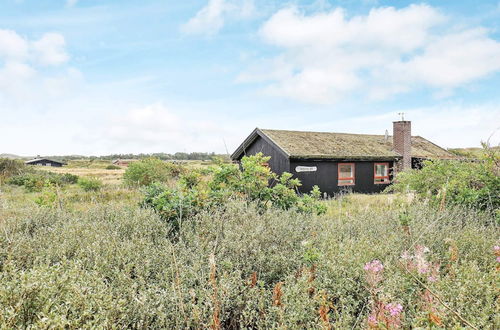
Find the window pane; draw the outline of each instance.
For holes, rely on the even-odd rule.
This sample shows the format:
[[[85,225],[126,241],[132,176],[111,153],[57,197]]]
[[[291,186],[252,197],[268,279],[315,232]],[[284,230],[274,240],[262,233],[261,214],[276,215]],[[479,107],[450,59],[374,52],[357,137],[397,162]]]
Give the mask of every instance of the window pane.
[[[353,166],[350,164],[340,164],[339,167],[339,177],[342,178],[349,178],[354,176],[353,173]]]
[[[350,179],[346,180],[339,180],[338,183],[340,185],[354,184],[354,180]]]
[[[384,164],[377,164],[376,167],[376,176],[388,176],[388,166]]]
[[[375,178],[375,183],[389,183],[389,179],[387,178]]]

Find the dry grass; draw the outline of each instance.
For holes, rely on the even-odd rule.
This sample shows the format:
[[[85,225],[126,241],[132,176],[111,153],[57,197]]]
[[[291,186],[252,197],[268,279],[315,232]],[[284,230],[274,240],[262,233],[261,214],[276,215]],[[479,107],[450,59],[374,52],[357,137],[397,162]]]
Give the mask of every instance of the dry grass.
[[[105,184],[118,185],[123,183],[123,176],[127,168],[128,167],[122,165],[120,169],[106,169],[106,166],[111,165],[111,162],[105,161],[97,161],[91,162],[83,160],[77,160],[73,161],[70,161],[67,166],[58,168],[56,167],[50,167],[40,166],[36,168],[39,169],[61,174],[67,173],[83,177],[93,177],[98,178]],[[172,163],[184,166],[189,170],[205,168],[213,163],[209,161],[189,160],[185,160],[183,161],[167,161]]]
[[[117,185],[122,183],[123,175],[125,172],[126,168],[116,169],[110,170],[99,168],[94,168],[62,167],[58,168],[54,167],[39,167],[39,169],[57,173],[62,174],[67,173],[83,177],[94,177],[98,178],[105,184]]]
[[[328,208],[327,215],[333,217],[348,216],[361,213],[362,212],[386,212],[400,209],[411,204],[415,196],[412,194],[374,194],[370,195],[366,194],[349,194],[338,196],[336,199],[332,199],[325,201]]]

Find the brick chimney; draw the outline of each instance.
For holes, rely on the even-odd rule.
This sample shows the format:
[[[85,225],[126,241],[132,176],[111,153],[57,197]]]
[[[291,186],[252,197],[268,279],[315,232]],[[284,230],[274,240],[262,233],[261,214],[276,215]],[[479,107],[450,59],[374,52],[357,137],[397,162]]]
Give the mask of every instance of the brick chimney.
[[[397,166],[399,170],[411,169],[411,121],[406,121],[402,120],[393,122],[393,146],[394,150],[402,155],[402,159]]]

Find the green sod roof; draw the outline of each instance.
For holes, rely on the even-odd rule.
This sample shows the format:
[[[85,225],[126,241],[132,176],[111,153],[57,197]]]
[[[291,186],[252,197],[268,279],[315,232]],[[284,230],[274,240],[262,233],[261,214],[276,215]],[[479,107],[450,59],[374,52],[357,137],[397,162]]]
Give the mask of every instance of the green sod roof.
[[[312,132],[264,129],[256,129],[235,152],[232,159],[238,158],[245,149],[259,136],[269,139],[290,158],[310,159],[315,158],[344,159],[390,159],[401,158],[401,155],[393,150],[392,135],[386,139],[384,135],[376,135],[318,132]],[[453,154],[429,141],[419,136],[412,136],[412,157],[423,158],[454,158]]]

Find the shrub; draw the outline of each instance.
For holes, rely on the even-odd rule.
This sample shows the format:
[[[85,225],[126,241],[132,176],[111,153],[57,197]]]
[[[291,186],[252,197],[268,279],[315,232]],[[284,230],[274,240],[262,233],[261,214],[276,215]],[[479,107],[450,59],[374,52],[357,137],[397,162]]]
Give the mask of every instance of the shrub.
[[[243,199],[249,202],[255,202],[260,209],[264,210],[271,207],[278,208],[285,210],[294,209],[302,213],[315,214],[322,214],[326,212],[326,207],[320,201],[321,193],[316,185],[310,194],[298,196],[296,190],[300,183],[299,179],[292,179],[291,173],[284,173],[280,176],[276,175],[265,165],[269,159],[261,154],[245,157],[242,160],[242,172],[233,164],[220,163],[212,169],[212,174],[206,181],[202,181],[200,175],[194,172],[181,176],[180,185],[173,189],[161,184],[154,184],[145,189],[145,196],[140,206],[153,208],[162,218],[171,223],[173,228],[178,229],[181,218],[189,218],[205,209],[211,209],[223,206],[229,199]],[[274,179],[273,186],[268,185]]]
[[[34,192],[39,192],[45,187],[53,185],[59,186],[63,186],[69,184],[75,184],[78,180],[78,176],[71,174],[60,174],[51,172],[43,171],[30,170],[18,175],[11,177],[7,182],[10,184],[20,186],[24,186],[27,191]]]
[[[38,206],[52,208],[56,206],[57,201],[58,197],[56,193],[52,190],[43,190],[41,194],[35,198],[35,202]]]
[[[22,173],[26,170],[26,165],[22,162],[23,161],[4,158],[0,158],[0,183],[1,183],[6,179],[10,178],[10,177],[18,175]]]
[[[466,162],[446,160],[435,160],[431,161],[425,161],[422,170],[412,170],[403,172],[397,175],[395,184],[389,190],[403,192],[408,190],[413,191],[422,196],[429,198],[436,206],[445,203],[463,205],[469,207],[473,207],[484,210],[492,210],[500,208],[500,176],[496,173],[493,165],[487,162]]]
[[[110,170],[114,170],[121,169],[121,167],[113,164],[109,164],[111,165],[107,165],[105,168],[105,169]]]
[[[76,175],[68,173],[65,173],[61,175],[61,182],[64,184],[76,184],[78,181],[79,177]]]
[[[181,191],[183,190],[169,188],[159,183],[154,183],[146,188],[144,192],[144,198],[140,206],[154,209],[161,217],[170,223],[171,227],[174,231],[178,231],[180,223],[183,219],[190,218],[201,210],[206,206],[205,202],[197,190],[193,190]]]
[[[241,161],[241,172],[235,165],[220,163],[213,171],[213,179],[208,183],[211,193],[222,193],[223,196],[228,194],[242,197],[251,201],[255,201],[260,207],[265,208],[272,206],[286,210],[294,208],[304,212],[319,214],[323,214],[326,210],[320,201],[321,194],[319,190],[319,187],[315,186],[310,194],[305,194],[301,196],[297,195],[297,189],[301,184],[299,178],[292,179],[292,174],[285,172],[280,176],[272,172],[267,164],[271,157],[264,156],[261,152],[255,155],[243,157]]]
[[[99,191],[102,187],[103,185],[101,181],[97,178],[89,177],[91,178],[84,177],[82,177],[78,179],[78,185],[85,191]]]
[[[183,172],[183,168],[179,165],[168,163],[156,158],[147,158],[130,164],[124,174],[124,180],[127,185],[132,186],[146,186],[156,182],[167,182],[173,178],[177,177]]]

